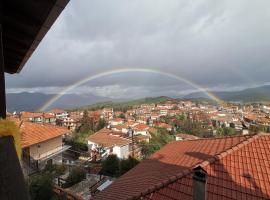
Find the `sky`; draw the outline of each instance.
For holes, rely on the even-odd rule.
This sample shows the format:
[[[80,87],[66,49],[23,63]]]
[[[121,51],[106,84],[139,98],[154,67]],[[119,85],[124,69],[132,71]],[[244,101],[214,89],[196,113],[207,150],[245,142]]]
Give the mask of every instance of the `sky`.
[[[186,82],[194,83],[199,87],[218,91],[234,91],[250,87],[269,84],[270,64],[270,22],[270,0],[258,0],[254,1],[240,0],[116,0],[80,0],[70,2],[44,38],[39,46],[19,74],[13,75],[6,75],[7,92],[29,92],[60,93],[67,87],[85,78],[104,73],[106,74],[76,87],[66,93],[92,93],[99,96],[114,98],[136,98],[162,95],[175,96],[184,95],[199,89]],[[179,76],[178,80],[163,73]],[[126,71],[121,72],[121,69],[131,69]],[[148,73],[142,69],[148,69]],[[159,73],[150,72],[151,70]]]

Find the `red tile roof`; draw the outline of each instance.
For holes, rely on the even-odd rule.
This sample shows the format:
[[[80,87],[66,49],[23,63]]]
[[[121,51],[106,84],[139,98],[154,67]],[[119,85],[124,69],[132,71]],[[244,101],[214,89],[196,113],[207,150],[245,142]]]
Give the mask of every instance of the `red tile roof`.
[[[24,122],[20,124],[21,138],[21,142],[22,148],[26,147],[57,137],[66,134],[71,132],[68,129],[61,127],[51,125],[47,124],[39,124],[28,122]]]
[[[170,143],[156,153],[149,159],[144,161],[118,179],[102,192],[95,196],[93,199],[113,199],[151,199],[155,200],[178,199],[192,199],[192,183],[191,172],[193,168],[199,165],[203,167],[208,173],[207,194],[209,200],[220,199],[235,199],[239,200],[246,199],[270,199],[270,135],[256,135],[254,136],[239,136],[210,139],[202,139]]]
[[[67,112],[64,110],[59,108],[55,108],[51,110],[50,109],[49,113],[54,113],[55,114]]]
[[[175,137],[179,137],[183,139],[184,140],[192,140],[199,139],[199,137],[192,135],[183,133],[179,133],[175,135],[177,136]]]
[[[162,123],[157,123],[156,126],[160,128],[164,128],[169,129],[167,128],[172,128],[172,126],[166,123],[164,123],[160,122]]]
[[[24,121],[24,119],[28,120],[30,118],[38,117],[42,117],[43,114],[40,112],[28,112],[24,111],[20,113],[21,117],[21,119],[23,119]]]
[[[113,131],[109,129],[105,128],[104,128],[99,131],[88,137],[88,140],[95,143],[103,146],[106,147],[121,146],[126,145],[131,143],[131,140],[124,138],[120,137],[119,134],[121,134],[121,133]]]
[[[150,127],[144,124],[138,124],[134,126],[135,131],[136,130],[140,130],[140,131],[144,130],[148,130],[149,128]]]

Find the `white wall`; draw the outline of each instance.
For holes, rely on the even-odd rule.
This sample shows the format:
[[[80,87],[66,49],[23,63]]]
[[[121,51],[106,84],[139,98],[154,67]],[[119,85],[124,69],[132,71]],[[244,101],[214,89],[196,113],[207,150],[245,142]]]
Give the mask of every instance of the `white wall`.
[[[129,154],[129,145],[127,144],[128,145],[120,146],[114,146],[113,149],[112,153],[116,155],[117,155],[117,157],[121,159],[128,158]],[[98,144],[95,143],[88,140],[88,145],[89,149],[94,150],[98,147]],[[103,154],[106,158],[110,153],[110,149],[109,148],[105,148],[103,149],[107,152]]]
[[[113,154],[116,154],[118,158],[122,159],[127,158],[128,158],[129,154],[129,145],[125,145],[123,146],[114,146],[113,149]]]

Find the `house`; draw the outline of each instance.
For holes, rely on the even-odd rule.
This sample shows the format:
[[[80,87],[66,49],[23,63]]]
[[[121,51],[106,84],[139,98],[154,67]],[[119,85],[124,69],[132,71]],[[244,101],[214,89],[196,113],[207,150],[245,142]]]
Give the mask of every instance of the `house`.
[[[164,116],[168,115],[168,110],[166,109],[161,109],[160,112],[160,116]]]
[[[108,155],[113,154],[117,155],[118,158],[123,159],[128,157],[129,155],[129,147],[132,141],[121,136],[123,135],[110,129],[104,128],[99,131],[93,134],[88,137],[88,146],[90,150],[94,153],[98,152],[101,156],[102,158],[106,158]]]
[[[21,112],[19,116],[21,120],[28,121],[35,123],[43,123],[43,118],[42,113],[36,112],[28,112],[24,111],[22,112]]]
[[[172,126],[166,123],[160,122],[161,123],[156,123],[155,126],[161,128],[166,129],[168,131],[172,131]]]
[[[139,143],[142,142],[144,142],[149,143],[150,137],[151,136],[143,135],[135,135],[134,138],[135,141]]]
[[[72,131],[75,131],[77,127],[78,128],[80,125],[80,118],[72,117],[66,117],[68,118],[64,118],[60,120],[61,124],[61,126],[66,127],[68,129]]]
[[[262,134],[257,135],[239,136],[217,138],[203,139],[171,142],[152,155],[149,159],[145,160],[122,176],[103,191],[94,196],[92,199],[97,200],[105,199],[116,200],[130,199],[153,200],[180,200],[184,199],[191,200],[194,198],[194,193],[197,194],[201,191],[206,193],[206,199],[233,199],[237,200],[256,199],[270,199],[270,167],[269,163],[270,157],[270,135]],[[201,180],[199,185],[196,176],[199,168]]]
[[[124,119],[122,118],[115,118],[110,120],[109,119],[109,124],[114,126],[115,125],[119,125],[124,123]]]
[[[175,135],[176,139],[176,141],[189,140],[195,140],[200,138],[198,137],[193,135],[181,133],[179,133]]]
[[[134,135],[145,135],[149,136],[150,135],[149,133],[149,129],[150,127],[144,124],[138,124],[136,125],[132,128],[134,132]]]
[[[44,123],[48,123],[54,125],[56,125],[56,118],[53,114],[47,113],[43,113],[43,121]]]
[[[25,174],[29,174],[36,171],[44,168],[48,164],[56,164],[62,162],[62,152],[68,149],[70,146],[63,145],[62,139],[65,134],[69,134],[70,132],[67,128],[60,127],[47,124],[39,124],[28,122],[24,122],[20,121],[19,125],[21,133],[22,160],[22,167]]]
[[[88,115],[90,119],[95,123],[93,124],[97,124],[101,117],[101,110],[96,110],[98,111],[88,111]]]
[[[67,118],[69,114],[68,113],[68,112],[62,109],[56,108],[51,110],[50,109],[49,113],[54,114],[57,119],[63,119]]]
[[[111,129],[114,131],[125,133],[125,134],[128,133],[129,127],[127,124],[128,123],[124,124],[123,124],[111,126]]]
[[[111,119],[113,119],[114,113],[113,108],[104,108],[101,113],[101,118],[105,119],[107,121]]]
[[[54,125],[56,125],[56,118],[53,114],[49,113],[33,112],[28,112],[24,111],[20,113],[19,118],[24,121],[27,121],[35,123],[48,123]]]

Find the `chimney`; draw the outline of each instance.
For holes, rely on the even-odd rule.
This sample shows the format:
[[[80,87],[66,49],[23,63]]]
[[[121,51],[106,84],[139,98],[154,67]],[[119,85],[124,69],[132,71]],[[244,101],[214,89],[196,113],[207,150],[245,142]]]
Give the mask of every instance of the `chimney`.
[[[200,166],[199,166],[195,168],[194,167],[193,172],[192,180],[193,194],[193,200],[207,200],[207,172]]]

